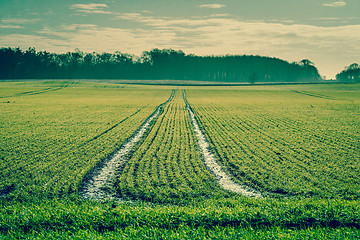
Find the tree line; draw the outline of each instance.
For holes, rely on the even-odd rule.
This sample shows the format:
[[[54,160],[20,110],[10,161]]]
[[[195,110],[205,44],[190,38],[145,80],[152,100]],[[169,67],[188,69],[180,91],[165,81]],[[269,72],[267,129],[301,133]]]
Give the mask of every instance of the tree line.
[[[354,63],[352,64],[344,69],[344,70],[336,75],[336,79],[340,81],[349,82],[360,82],[360,66],[356,63]]]
[[[154,49],[150,51],[145,51],[139,56],[118,52],[112,53],[85,53],[78,50],[71,52],[58,54],[45,51],[36,51],[34,47],[23,51],[19,48],[0,48],[0,79],[150,79],[198,80],[207,81],[236,82],[312,82],[322,80],[317,69],[311,61],[307,59],[291,63],[280,59],[261,56],[246,55],[202,56],[187,54],[180,50],[164,49]]]

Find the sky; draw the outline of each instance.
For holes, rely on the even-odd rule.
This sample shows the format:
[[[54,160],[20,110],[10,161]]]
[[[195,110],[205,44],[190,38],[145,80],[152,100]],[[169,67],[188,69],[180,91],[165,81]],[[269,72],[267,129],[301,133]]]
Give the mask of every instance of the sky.
[[[314,63],[322,76],[330,79],[352,63],[360,63],[360,0],[163,0],[6,0],[0,0],[0,47],[19,47],[23,49],[34,47],[39,51],[46,51],[58,53],[79,50],[85,52],[112,52],[119,51],[140,56],[142,52],[155,48],[181,50],[188,54],[205,55],[259,55],[280,58],[290,62],[308,59]]]

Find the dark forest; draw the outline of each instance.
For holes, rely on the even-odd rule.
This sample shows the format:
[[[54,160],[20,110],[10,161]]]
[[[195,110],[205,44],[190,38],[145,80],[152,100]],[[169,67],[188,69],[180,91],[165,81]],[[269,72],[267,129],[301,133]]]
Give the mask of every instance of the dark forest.
[[[250,83],[263,82],[315,82],[321,80],[318,70],[310,60],[306,59],[291,63],[280,59],[261,56],[245,55],[205,56],[198,56],[170,49],[155,49],[143,52],[141,56],[136,56],[119,52],[111,53],[85,53],[78,50],[62,54],[52,53],[45,51],[36,51],[34,47],[24,50],[17,48],[0,48],[0,79],[145,79],[194,80],[228,82],[246,82]]]

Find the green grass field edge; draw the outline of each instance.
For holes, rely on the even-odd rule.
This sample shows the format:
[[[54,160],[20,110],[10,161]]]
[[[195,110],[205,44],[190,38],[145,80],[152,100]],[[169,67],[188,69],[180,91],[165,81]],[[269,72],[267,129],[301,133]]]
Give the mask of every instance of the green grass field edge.
[[[255,199],[240,197],[213,199],[197,202],[183,206],[145,203],[146,202],[122,203],[111,201],[100,202],[94,201],[84,201],[75,197],[67,199],[40,200],[31,202],[8,201],[4,198],[0,202],[0,234],[7,234],[13,232],[28,234],[32,232],[51,231],[74,231],[87,230],[100,233],[110,231],[116,231],[127,228],[151,228],[172,229],[182,227],[210,229],[216,227],[224,227],[256,229],[270,228],[293,229],[324,228],[351,228],[360,229],[360,204],[356,201],[309,199],[289,199],[285,200],[263,199]]]

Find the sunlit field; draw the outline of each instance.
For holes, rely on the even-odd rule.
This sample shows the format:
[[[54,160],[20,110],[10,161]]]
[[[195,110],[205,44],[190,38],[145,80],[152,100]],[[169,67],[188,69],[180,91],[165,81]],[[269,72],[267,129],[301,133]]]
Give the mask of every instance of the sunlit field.
[[[360,111],[359,107],[360,93],[355,85],[315,85],[313,86],[293,86],[249,88],[217,90],[213,89],[203,90],[193,89],[188,91],[188,98],[222,164],[240,181],[256,188],[263,192],[284,194],[294,196],[316,196],[322,198],[353,199],[360,199],[360,135]]]
[[[26,238],[35,239],[99,238],[106,239],[195,239],[202,238],[225,239],[360,239],[360,96],[360,84],[342,84],[251,86],[155,86],[76,81],[29,81],[25,82],[0,82],[0,239]],[[159,114],[116,171],[106,190],[110,197],[99,200],[85,200],[79,190],[95,167],[99,167],[129,139],[162,103],[165,103]],[[262,193],[262,198],[248,197],[223,189],[212,171],[205,165],[183,97],[183,89],[186,93],[187,99],[219,165],[236,183],[245,185]],[[166,103],[173,91],[173,97]]]

